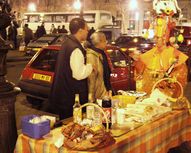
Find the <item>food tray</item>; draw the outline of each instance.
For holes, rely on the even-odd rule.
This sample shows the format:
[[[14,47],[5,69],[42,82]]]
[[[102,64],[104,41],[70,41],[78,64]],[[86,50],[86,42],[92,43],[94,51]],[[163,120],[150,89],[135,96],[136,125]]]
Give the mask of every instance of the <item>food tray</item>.
[[[158,84],[159,85],[163,82],[167,82],[169,84],[175,84],[177,89],[175,90],[178,90],[176,97],[171,97],[174,98],[178,98],[183,96],[183,88],[180,82],[176,80],[175,80],[172,78],[164,78],[159,80],[153,85],[152,90],[153,92],[154,90],[154,89],[158,88]],[[172,89],[173,91],[173,88]]]

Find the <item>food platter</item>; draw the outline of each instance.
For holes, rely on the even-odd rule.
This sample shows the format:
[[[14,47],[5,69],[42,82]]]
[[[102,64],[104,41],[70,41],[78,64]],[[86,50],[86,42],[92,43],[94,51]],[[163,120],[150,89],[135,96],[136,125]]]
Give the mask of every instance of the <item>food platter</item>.
[[[174,78],[164,78],[160,80],[155,83],[152,89],[152,91],[157,88],[162,92],[166,94],[168,96],[174,98],[182,97],[183,95],[183,88],[179,81],[172,79]]]
[[[135,96],[137,98],[142,97],[146,95],[146,92],[136,91],[132,90],[128,91],[118,90],[118,94],[124,95]]]
[[[103,127],[93,128],[91,128],[87,126],[83,126],[79,124],[71,122],[66,127],[65,125],[62,129],[62,133],[64,136],[65,137],[64,142],[64,146],[69,149],[81,151],[91,151],[96,150],[100,148],[105,147],[109,145],[111,145],[115,143],[115,139],[112,137],[111,133],[106,131]]]

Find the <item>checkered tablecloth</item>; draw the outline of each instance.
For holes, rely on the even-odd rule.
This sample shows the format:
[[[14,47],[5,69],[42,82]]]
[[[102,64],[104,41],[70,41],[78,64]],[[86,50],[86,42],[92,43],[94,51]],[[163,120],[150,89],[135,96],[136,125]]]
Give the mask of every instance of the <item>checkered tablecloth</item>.
[[[97,151],[99,153],[111,153],[109,152],[118,153],[166,153],[171,148],[177,146],[186,141],[191,141],[191,117],[188,111],[175,111],[163,117],[151,122],[146,124],[119,137],[116,137],[116,143],[112,145]],[[19,135],[15,149],[15,153],[77,153],[77,151],[68,150],[62,147],[59,149],[54,146],[53,142],[53,138],[56,138],[56,136],[60,131],[60,129],[56,129],[51,131],[52,137],[44,139],[39,140],[35,140],[28,137],[23,134]]]

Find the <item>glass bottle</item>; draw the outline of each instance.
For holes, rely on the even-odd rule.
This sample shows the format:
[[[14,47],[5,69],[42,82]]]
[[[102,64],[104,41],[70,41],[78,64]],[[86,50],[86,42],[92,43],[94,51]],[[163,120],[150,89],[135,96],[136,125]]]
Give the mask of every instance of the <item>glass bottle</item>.
[[[103,110],[107,117],[109,125],[109,129],[111,126],[111,101],[110,97],[104,97],[104,98],[102,102],[102,106]],[[102,123],[106,128],[106,120],[103,116],[102,119]]]
[[[94,110],[94,126],[102,125],[102,113],[99,109],[95,107]],[[100,108],[101,106],[102,100],[101,99],[97,99],[96,102],[96,103]]]
[[[79,108],[81,107],[79,99],[79,94],[75,94],[75,102],[73,106],[73,122],[76,123],[80,123],[82,120],[82,110]]]
[[[115,125],[117,122],[117,112],[119,100],[115,99],[112,99],[112,116],[111,121],[112,125]]]
[[[94,118],[94,106],[90,105],[88,105],[86,108],[87,119],[89,119],[93,120]],[[89,93],[88,96],[88,103],[91,103],[89,104],[93,103],[94,103],[92,95],[92,93]]]

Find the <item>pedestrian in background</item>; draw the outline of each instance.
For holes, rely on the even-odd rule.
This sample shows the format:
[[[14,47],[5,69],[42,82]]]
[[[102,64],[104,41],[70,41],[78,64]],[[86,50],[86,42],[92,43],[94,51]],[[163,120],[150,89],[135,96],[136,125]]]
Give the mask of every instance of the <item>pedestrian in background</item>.
[[[18,35],[17,28],[19,27],[12,22],[10,26],[8,28],[8,40],[12,41],[14,45],[14,48],[12,49],[17,49],[18,45],[17,44],[17,33]]]
[[[50,34],[53,34],[57,33],[57,29],[56,29],[54,24],[53,23],[50,30]]]
[[[60,24],[57,29],[57,33],[61,33],[61,31]]]
[[[87,41],[91,43],[91,39],[90,38],[91,36],[95,31],[94,27],[90,27],[92,28],[88,31]]]
[[[87,63],[93,64],[96,71],[93,71],[88,78],[88,83],[89,93],[92,93],[93,96],[92,96],[94,100],[98,99],[102,99],[106,96],[110,96],[110,92],[112,90],[110,81],[110,77],[111,71],[108,62],[107,57],[105,53],[105,50],[107,43],[106,37],[104,33],[100,32],[94,32],[91,36],[90,38],[92,43],[90,47],[90,48],[87,49]]]
[[[40,26],[37,26],[37,29],[35,33],[35,38],[37,38],[37,40],[40,36]]]
[[[42,22],[42,23],[39,30],[39,37],[41,37],[46,34],[46,30],[44,24],[44,22]]]
[[[44,23],[42,23],[41,26],[38,26],[36,32],[35,31],[35,36],[37,39],[41,37],[46,34],[46,29],[45,31]]]
[[[28,24],[25,24],[24,27],[23,34],[25,45],[26,47],[28,44],[34,37],[32,30],[28,27]]]
[[[88,31],[87,23],[83,19],[79,18],[75,18],[70,21],[69,27],[71,35],[67,36],[66,40],[63,43],[61,51],[59,51],[54,78],[51,90],[50,101],[50,108],[52,113],[60,114],[59,115],[61,120],[62,119],[67,118],[72,116],[73,111],[73,107],[75,100],[75,94],[79,94],[80,96],[80,103],[83,104],[87,102],[88,102],[88,90],[87,77],[91,74],[92,70],[92,65],[90,64],[86,64],[86,50],[82,47],[81,42],[85,41],[87,37]]]
[[[69,32],[65,29],[65,25],[62,25],[61,33],[67,33]]]

